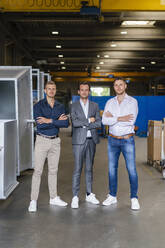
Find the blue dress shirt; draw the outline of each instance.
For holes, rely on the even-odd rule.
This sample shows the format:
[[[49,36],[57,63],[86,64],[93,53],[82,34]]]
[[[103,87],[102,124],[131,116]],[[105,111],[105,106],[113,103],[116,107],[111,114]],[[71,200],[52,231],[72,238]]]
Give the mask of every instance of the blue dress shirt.
[[[69,122],[67,118],[67,120],[58,120],[61,114],[65,114],[65,110],[63,105],[56,100],[53,108],[49,105],[46,98],[39,101],[39,102],[34,105],[34,117],[35,121],[36,121],[38,117],[44,117],[50,119],[52,119],[52,123],[46,124],[47,123],[41,124],[40,124],[36,122],[37,126],[37,133],[40,133],[44,135],[51,136],[58,135],[59,131],[59,128],[63,128],[63,127],[67,128],[69,126]]]

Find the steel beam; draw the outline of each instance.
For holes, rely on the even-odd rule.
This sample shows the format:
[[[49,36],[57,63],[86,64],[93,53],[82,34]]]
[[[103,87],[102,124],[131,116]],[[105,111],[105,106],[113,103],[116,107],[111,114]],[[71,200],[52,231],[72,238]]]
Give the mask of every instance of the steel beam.
[[[115,72],[112,71],[104,73],[100,72],[91,72],[91,77],[99,77],[104,78],[109,76],[110,75],[114,75],[114,77],[152,77],[161,76],[165,76],[165,72]],[[87,72],[51,72],[51,76],[52,75],[56,77],[73,77],[71,78],[78,77],[80,78],[84,77],[88,77],[89,73]]]
[[[42,1],[36,0],[26,0],[28,1],[20,0],[1,0],[0,4],[0,8],[2,11],[11,12],[13,11],[18,12],[65,12],[79,12],[81,7],[82,7],[81,0],[77,1],[65,0],[67,1],[59,0],[46,0]],[[150,11],[161,10],[159,11],[165,10],[165,4],[164,0],[156,0],[152,1],[148,0],[137,0],[139,1],[133,0],[118,1],[110,0],[102,0],[101,7],[102,12],[116,11],[120,11],[141,10],[141,11],[150,10]],[[95,5],[95,6],[99,7],[99,0],[89,0],[89,6]]]

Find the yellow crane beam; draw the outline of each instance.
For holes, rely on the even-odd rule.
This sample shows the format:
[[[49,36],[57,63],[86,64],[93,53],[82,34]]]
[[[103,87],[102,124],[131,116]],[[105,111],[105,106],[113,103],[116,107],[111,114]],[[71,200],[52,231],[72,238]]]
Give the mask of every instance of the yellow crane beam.
[[[79,12],[81,7],[81,0],[0,0],[0,7],[1,11],[8,12]],[[120,11],[164,11],[165,9],[165,0],[131,0],[102,0],[101,3],[101,12]],[[89,6],[94,6],[92,5],[99,7],[99,0],[88,0],[89,4]]]
[[[65,77],[70,78],[68,77],[75,78],[73,77],[84,78],[88,77],[98,78],[107,78],[111,75],[113,75],[115,77],[127,77],[125,78],[134,77],[150,77],[165,76],[165,72],[110,72],[106,73],[98,72],[92,72],[89,77],[89,74],[88,72],[51,72],[51,75],[57,77]]]
[[[85,81],[92,82],[109,83],[107,82],[112,83],[114,80],[114,78],[110,76],[114,75],[112,76],[116,77],[122,77],[126,79],[128,79],[132,82],[138,82],[142,81],[145,82],[149,82],[151,78],[162,76],[164,76],[165,78],[165,72],[110,72],[108,73],[94,72],[90,74],[90,77],[88,72],[52,72],[50,73],[54,81],[59,82],[73,82],[78,81],[76,82]]]

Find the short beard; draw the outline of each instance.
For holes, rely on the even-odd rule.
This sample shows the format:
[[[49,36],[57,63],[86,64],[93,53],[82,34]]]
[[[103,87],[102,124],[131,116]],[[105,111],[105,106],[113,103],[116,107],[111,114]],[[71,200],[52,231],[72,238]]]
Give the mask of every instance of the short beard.
[[[117,93],[116,91],[116,95],[123,95],[125,92],[125,90],[120,93]]]

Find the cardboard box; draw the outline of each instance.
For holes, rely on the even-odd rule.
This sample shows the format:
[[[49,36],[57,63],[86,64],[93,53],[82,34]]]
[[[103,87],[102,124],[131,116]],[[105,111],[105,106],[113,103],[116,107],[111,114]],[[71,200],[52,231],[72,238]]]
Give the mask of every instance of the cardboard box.
[[[163,119],[162,128],[162,152],[161,156],[162,160],[165,160],[165,118]]]
[[[163,128],[162,121],[157,121],[149,120],[148,125],[148,133],[147,146],[148,156],[147,154],[148,160],[154,161],[157,160],[161,161],[162,159],[162,148],[165,149],[162,146],[162,137],[164,141],[164,136],[165,136],[162,132],[162,126]]]

